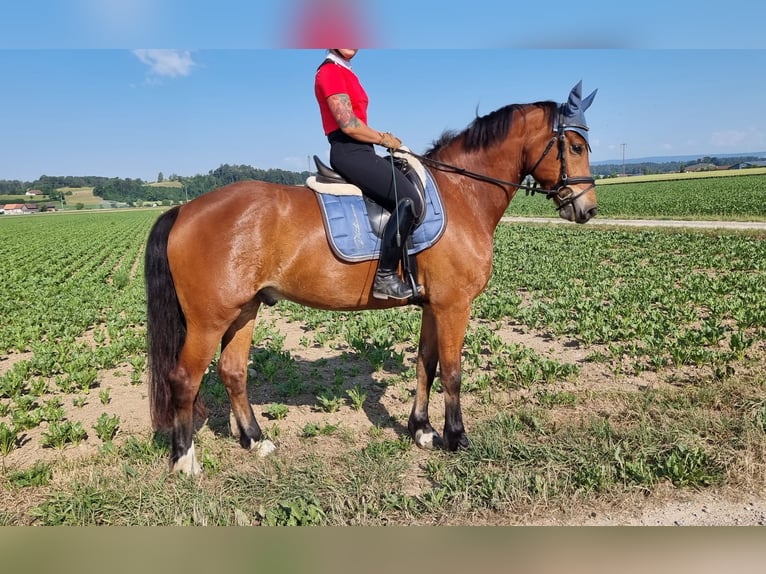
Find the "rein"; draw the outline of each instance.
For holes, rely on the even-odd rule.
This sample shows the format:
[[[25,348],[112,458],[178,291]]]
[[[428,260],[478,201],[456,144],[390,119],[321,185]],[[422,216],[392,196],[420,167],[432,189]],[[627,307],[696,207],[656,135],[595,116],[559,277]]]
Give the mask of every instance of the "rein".
[[[532,185],[499,179],[420,155],[408,150],[400,150],[425,163],[446,172],[453,173],[500,186],[508,193],[508,187],[519,189],[524,189],[527,195],[544,194],[546,199],[559,198],[562,203],[556,208],[560,210],[571,203],[595,187],[595,179],[589,176],[569,177],[567,171],[565,149],[566,142],[565,133],[568,126],[559,120],[557,133],[550,139],[542,155],[528,173],[532,174],[552,149],[554,144],[558,141],[558,157],[561,166],[560,177],[554,189],[540,188],[537,181]],[[586,183],[591,184],[575,196],[570,188],[570,195],[561,198],[561,191],[571,184],[579,184]]]

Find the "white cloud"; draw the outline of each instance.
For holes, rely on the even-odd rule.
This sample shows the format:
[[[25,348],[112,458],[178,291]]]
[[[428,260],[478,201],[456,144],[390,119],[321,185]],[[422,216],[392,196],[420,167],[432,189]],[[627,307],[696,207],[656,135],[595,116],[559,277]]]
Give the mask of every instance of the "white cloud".
[[[712,133],[710,141],[713,145],[722,147],[737,148],[741,148],[747,146],[762,146],[766,140],[763,133],[754,128],[744,130],[726,130]]]
[[[141,62],[149,66],[150,70],[150,75],[158,77],[164,77],[173,78],[183,76],[188,76],[195,65],[190,51],[185,51],[165,49],[137,49],[132,52]]]

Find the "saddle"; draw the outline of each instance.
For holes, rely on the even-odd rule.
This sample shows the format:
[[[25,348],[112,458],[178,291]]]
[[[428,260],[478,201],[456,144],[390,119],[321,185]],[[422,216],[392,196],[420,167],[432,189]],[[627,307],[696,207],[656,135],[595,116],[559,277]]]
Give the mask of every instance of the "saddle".
[[[381,237],[384,229],[390,217],[390,212],[382,206],[364,195],[359,187],[345,180],[343,176],[321,161],[318,156],[314,154],[313,158],[318,172],[306,180],[306,185],[318,193],[326,193],[332,195],[355,195],[363,198],[371,227],[377,236]],[[425,189],[426,177],[425,167],[415,158],[408,159],[403,153],[393,152],[393,159],[394,167],[403,173],[408,180],[414,185],[420,196],[422,205],[426,206],[426,193]],[[422,223],[426,215],[427,207],[415,223],[416,227]]]
[[[346,181],[342,176],[325,164],[315,155],[314,159],[317,169],[316,174],[307,178],[306,186],[314,191],[319,203],[329,243],[334,253],[343,261],[356,262],[377,259],[380,253],[380,240],[391,214],[385,208],[364,196],[359,187]],[[424,200],[425,209],[418,220],[407,244],[407,253],[411,256],[424,250],[436,243],[446,228],[445,214],[438,189],[432,176],[416,158],[409,158],[396,151],[393,155],[394,164],[415,186]]]

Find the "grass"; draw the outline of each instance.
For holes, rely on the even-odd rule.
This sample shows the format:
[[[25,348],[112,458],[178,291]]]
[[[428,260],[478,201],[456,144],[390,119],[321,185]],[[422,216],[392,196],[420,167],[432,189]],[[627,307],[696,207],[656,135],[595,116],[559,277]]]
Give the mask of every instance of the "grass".
[[[617,185],[627,183],[638,183],[662,181],[670,181],[696,179],[703,179],[723,177],[733,177],[753,175],[762,175],[766,174],[766,168],[750,168],[752,169],[734,170],[720,170],[693,172],[635,175],[616,178],[605,178],[597,180],[597,186],[608,185]]]
[[[100,205],[103,201],[101,198],[93,194],[93,187],[82,187],[78,188],[72,187],[66,187],[58,189],[65,194],[65,200],[68,207],[71,208],[80,202],[86,207],[91,207]]]
[[[6,492],[36,491],[15,523],[51,525],[354,525],[469,523],[474,515],[518,518],[531,507],[585,505],[598,499],[628,497],[638,490],[650,495],[664,483],[675,488],[703,488],[740,483],[764,485],[764,399],[766,377],[755,378],[732,378],[719,385],[648,389],[638,393],[612,391],[576,393],[577,412],[568,401],[536,405],[522,398],[506,405],[493,405],[471,430],[472,448],[454,454],[418,451],[407,436],[371,438],[365,445],[323,453],[304,441],[304,448],[282,451],[263,461],[243,456],[229,440],[221,446],[208,432],[199,436],[198,452],[209,459],[207,474],[202,480],[166,474],[167,441],[161,436],[129,437],[115,448],[104,450],[89,460],[67,466],[63,478],[55,479],[50,464],[40,463],[26,470],[10,470],[5,473]],[[413,489],[412,476],[420,474],[419,487]],[[317,427],[311,435],[321,438],[323,431]]]
[[[183,186],[182,182],[173,180],[166,180],[162,182],[155,182],[147,183],[146,185],[154,187],[182,188]]]

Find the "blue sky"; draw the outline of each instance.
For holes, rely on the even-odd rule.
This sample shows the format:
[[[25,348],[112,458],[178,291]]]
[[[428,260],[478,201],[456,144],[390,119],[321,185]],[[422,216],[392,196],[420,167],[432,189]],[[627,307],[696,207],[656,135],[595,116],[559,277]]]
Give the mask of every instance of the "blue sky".
[[[724,3],[693,0],[646,0],[639,2],[548,0],[544,3],[494,0],[277,0],[179,0],[22,0],[4,3],[0,25],[0,48],[246,48],[273,48],[300,43],[296,30],[309,15],[334,13],[339,19],[351,15],[366,34],[364,47],[433,48],[699,48],[766,48],[763,22],[766,6],[754,0],[728,0]]]
[[[219,11],[204,13],[201,1],[167,2],[142,0],[77,0],[70,2],[24,1],[5,6],[0,29],[0,179],[33,180],[42,175],[97,175],[154,180],[159,172],[185,176],[206,173],[224,163],[300,171],[308,168],[308,155],[326,156],[327,147],[313,93],[313,73],[324,56],[321,49],[288,49],[284,46],[306,44],[290,26],[320,0],[241,2],[219,0]],[[762,17],[741,17],[764,8],[738,10],[738,0],[727,3],[727,10],[706,17],[688,1],[652,10],[651,2],[633,15],[616,4],[610,12],[580,10],[560,26],[553,21],[526,26],[541,14],[527,9],[476,10],[477,3],[454,3],[448,11],[436,9],[444,2],[367,1],[355,16],[375,40],[354,59],[354,66],[370,96],[369,122],[375,129],[392,131],[414,151],[424,151],[444,129],[462,129],[475,117],[507,104],[549,99],[563,102],[573,84],[582,79],[585,94],[599,90],[587,117],[591,127],[592,161],[619,159],[623,143],[627,159],[663,155],[712,155],[766,150],[766,118],[763,108],[766,80],[766,35],[761,34]],[[507,22],[526,32],[504,33]],[[424,26],[422,16],[431,11],[430,25]],[[667,23],[675,21],[674,35]]]

